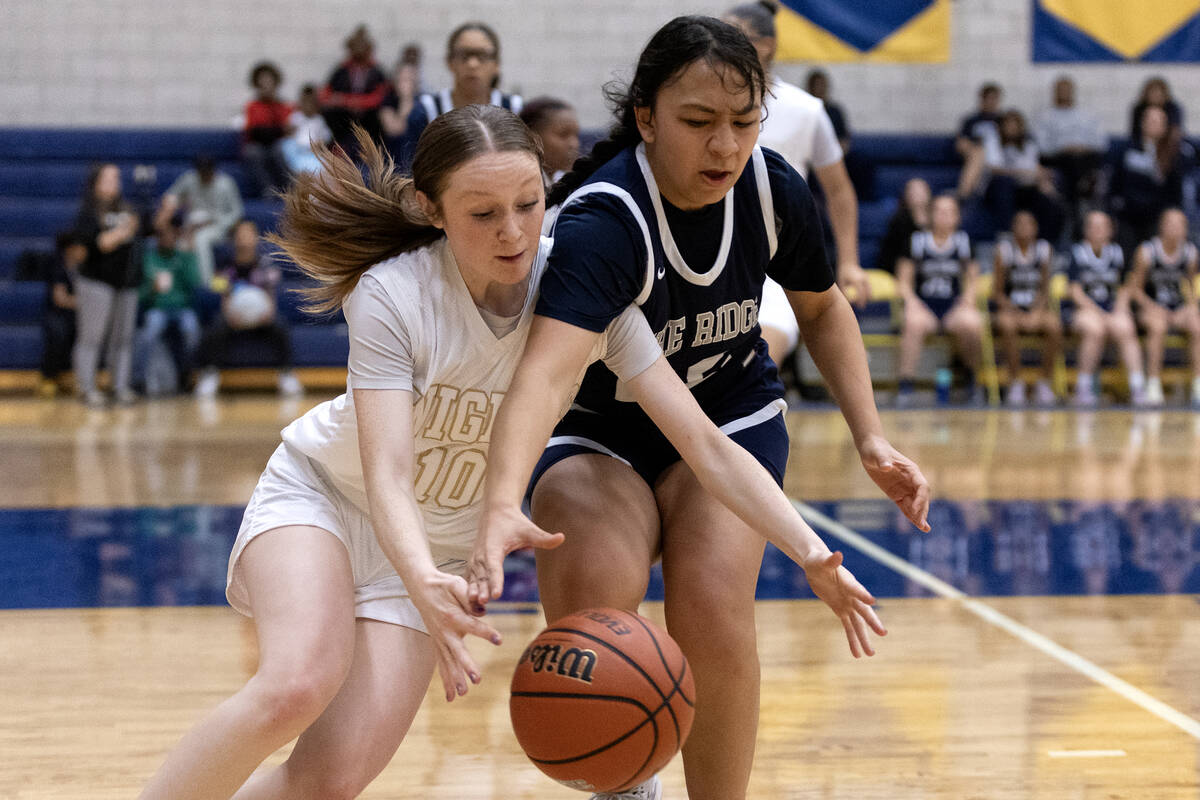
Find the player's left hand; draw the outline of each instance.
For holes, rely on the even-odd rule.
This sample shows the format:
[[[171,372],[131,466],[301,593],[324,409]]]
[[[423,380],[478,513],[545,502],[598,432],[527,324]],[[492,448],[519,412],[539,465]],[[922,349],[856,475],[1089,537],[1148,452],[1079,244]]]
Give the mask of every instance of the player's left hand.
[[[930,529],[927,521],[931,492],[930,485],[917,464],[893,448],[889,442],[881,437],[871,437],[863,443],[859,451],[861,462],[872,479],[918,529],[927,533]]]
[[[490,600],[498,599],[502,595],[504,580],[503,564],[505,556],[518,549],[528,547],[552,549],[560,545],[565,539],[562,533],[550,533],[543,530],[522,514],[519,508],[486,508],[481,516],[479,528],[467,571],[468,595],[473,612],[480,613]]]
[[[851,304],[857,308],[863,308],[870,299],[870,286],[866,271],[857,263],[838,264],[837,273],[837,283]]]
[[[884,636],[888,633],[872,607],[876,603],[875,599],[842,564],[843,556],[841,552],[826,552],[818,555],[803,565],[808,582],[814,593],[831,608],[841,621],[853,656],[859,659],[862,655],[873,656],[875,652],[871,645],[868,627],[879,636]]]

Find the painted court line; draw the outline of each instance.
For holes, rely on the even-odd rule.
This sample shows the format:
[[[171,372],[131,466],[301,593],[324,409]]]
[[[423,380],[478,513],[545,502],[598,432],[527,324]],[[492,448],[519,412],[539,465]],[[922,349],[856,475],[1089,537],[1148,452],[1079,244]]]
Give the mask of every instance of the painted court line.
[[[942,597],[957,600],[963,608],[1114,692],[1195,738],[1200,740],[1200,722],[1173,708],[1076,653],[1064,647],[979,600],[971,598],[959,590],[872,542],[853,530],[804,503],[793,499],[793,505],[809,523],[824,530],[873,559]]]
[[[1062,759],[1067,758],[1115,758],[1128,756],[1125,750],[1114,749],[1112,750],[1052,750],[1048,751],[1049,757]]]

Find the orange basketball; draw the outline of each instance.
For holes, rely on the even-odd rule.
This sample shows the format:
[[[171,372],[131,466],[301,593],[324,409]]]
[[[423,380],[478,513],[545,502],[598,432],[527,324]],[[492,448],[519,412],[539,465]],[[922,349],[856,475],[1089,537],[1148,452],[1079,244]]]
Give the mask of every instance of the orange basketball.
[[[665,766],[685,742],[693,720],[694,682],[686,659],[670,635],[639,615],[617,609],[589,609],[564,617],[543,630],[522,653],[511,683],[510,713],[518,742],[536,767],[567,787],[593,792],[619,792],[640,784]]]

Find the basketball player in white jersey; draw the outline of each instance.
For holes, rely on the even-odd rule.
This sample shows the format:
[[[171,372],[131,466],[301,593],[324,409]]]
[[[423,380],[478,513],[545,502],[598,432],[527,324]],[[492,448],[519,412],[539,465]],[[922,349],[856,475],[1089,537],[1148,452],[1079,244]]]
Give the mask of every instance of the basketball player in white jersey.
[[[1195,245],[1188,240],[1188,220],[1183,211],[1172,207],[1162,213],[1159,223],[1159,235],[1139,246],[1128,281],[1131,296],[1138,309],[1138,319],[1146,333],[1146,403],[1152,406],[1163,405],[1164,399],[1161,377],[1166,335],[1172,328],[1187,334],[1192,372],[1191,405],[1200,408],[1200,315],[1194,287],[1200,256]]]
[[[779,4],[768,0],[738,5],[726,12],[724,19],[742,30],[754,46],[769,80],[764,119],[759,136],[759,144],[780,153],[794,169],[807,179],[810,164],[825,194],[837,252],[837,281],[857,305],[869,300],[869,287],[858,258],[858,207],[856,194],[845,167],[843,151],[821,100],[771,74],[776,48],[775,16]],[[768,279],[764,286],[759,322],[771,357],[780,364],[795,349],[799,338],[799,327],[785,293],[776,281]]]

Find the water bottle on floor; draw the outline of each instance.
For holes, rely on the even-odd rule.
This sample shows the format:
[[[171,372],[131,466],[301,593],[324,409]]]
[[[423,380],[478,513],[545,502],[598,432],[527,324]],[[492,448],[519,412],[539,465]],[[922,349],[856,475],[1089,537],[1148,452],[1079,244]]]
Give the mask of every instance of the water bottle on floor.
[[[947,405],[950,401],[950,396],[953,379],[953,372],[947,367],[942,367],[937,369],[935,376],[935,386],[936,402],[940,405]]]

